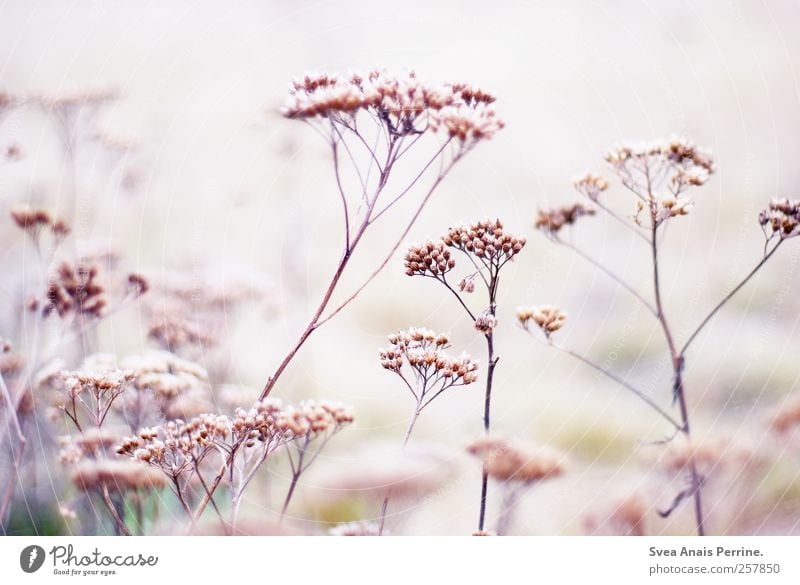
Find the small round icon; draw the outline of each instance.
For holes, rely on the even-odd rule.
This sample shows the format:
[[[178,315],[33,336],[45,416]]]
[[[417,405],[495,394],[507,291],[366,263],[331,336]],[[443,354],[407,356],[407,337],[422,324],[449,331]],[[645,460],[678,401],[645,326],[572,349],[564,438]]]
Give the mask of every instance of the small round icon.
[[[41,568],[45,560],[45,551],[41,546],[35,545],[31,545],[24,548],[20,554],[20,566],[23,571],[27,573],[33,573]]]

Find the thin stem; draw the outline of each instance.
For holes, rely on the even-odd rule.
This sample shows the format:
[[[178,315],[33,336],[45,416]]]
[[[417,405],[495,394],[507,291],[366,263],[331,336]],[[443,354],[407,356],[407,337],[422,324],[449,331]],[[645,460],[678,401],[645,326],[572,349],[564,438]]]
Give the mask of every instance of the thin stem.
[[[405,450],[410,439],[412,432],[417,421],[421,410],[419,402],[409,422],[402,445],[402,450]],[[391,494],[391,488],[382,503],[379,522],[378,535],[382,536],[384,531],[386,515]]]
[[[683,425],[675,420],[672,416],[657,404],[645,393],[614,373],[584,356],[572,350],[550,342],[550,346],[571,356],[605,376],[631,392],[643,401],[674,427],[681,430],[683,429]]]
[[[354,300],[383,270],[387,265],[397,250],[404,241],[424,209],[438,185],[440,184],[458,159],[454,159],[436,179],[421,202],[411,219],[407,224],[400,236],[387,254],[384,259],[367,279],[349,296],[329,314],[318,321],[317,326],[321,326],[333,318]]]
[[[296,465],[292,463],[293,476],[285,499],[282,508],[279,522],[282,523],[290,503],[298,482],[298,480],[303,471],[303,462],[310,440],[307,435],[304,440],[304,444],[302,448],[298,449],[298,457]]]
[[[473,322],[477,319],[472,312],[466,304],[460,294],[454,289],[451,286],[446,280],[443,275],[441,279],[433,277],[444,285],[456,298],[467,313]]]
[[[111,499],[107,486],[103,484],[101,491],[102,498],[105,505],[112,517],[120,534],[127,536],[131,536],[131,533]]]
[[[667,319],[664,312],[661,293],[658,258],[658,228],[657,213],[652,192],[649,170],[646,169],[647,187],[650,198],[651,232],[651,247],[652,253],[654,293],[658,319],[661,324],[673,363],[674,376],[673,395],[678,400],[682,422],[682,430],[687,442],[691,442],[690,424],[685,389],[682,377],[682,372],[684,365],[683,354],[677,352],[673,336]],[[705,534],[701,487],[702,483],[694,458],[690,458],[689,465],[690,479],[692,483],[692,493],[694,504],[695,521],[698,536],[704,536]]]
[[[601,209],[607,213],[614,219],[638,236],[640,238],[649,244],[650,239],[634,225],[631,224],[597,199],[592,201]]]
[[[572,250],[582,258],[594,266],[624,288],[642,303],[654,316],[658,317],[658,311],[647,299],[620,277],[610,270],[605,267],[602,263],[596,260],[584,252],[576,246],[559,238],[553,238],[553,241]]]
[[[775,252],[784,240],[779,240],[777,244],[768,252],[767,252],[746,277],[725,296],[710,312],[693,332],[680,350],[680,355],[683,356],[690,345],[708,323],[716,314],[743,286],[747,284],[758,271],[762,268]]]

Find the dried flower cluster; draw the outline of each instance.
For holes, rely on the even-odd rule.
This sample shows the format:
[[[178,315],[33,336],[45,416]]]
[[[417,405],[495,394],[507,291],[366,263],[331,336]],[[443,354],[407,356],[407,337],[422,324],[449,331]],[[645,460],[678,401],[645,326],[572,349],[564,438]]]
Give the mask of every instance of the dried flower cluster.
[[[682,138],[677,138],[664,143],[657,143],[650,145],[624,145],[613,149],[608,152],[605,159],[624,180],[631,181],[631,185],[636,184],[636,175],[644,173],[651,176],[651,185],[655,182],[667,184],[677,194],[687,187],[703,185],[715,171],[714,162],[710,154],[699,149],[690,141]]]
[[[525,445],[516,444],[504,439],[487,436],[475,441],[467,447],[468,452],[481,460],[490,477],[501,482],[520,482],[524,484],[531,484],[542,480],[559,476],[564,472],[563,456],[550,451]]]
[[[63,219],[55,218],[46,210],[39,208],[32,208],[26,205],[22,205],[13,208],[10,213],[11,217],[17,226],[28,234],[32,239],[37,240],[43,230],[49,230],[57,243],[64,239],[70,232],[70,227]]]
[[[429,239],[426,243],[419,245],[413,245],[409,247],[404,259],[406,270],[406,275],[411,276],[417,275],[424,276],[431,276],[435,278],[444,277],[445,274],[454,268],[456,263],[454,258],[451,258],[451,252],[442,241],[433,242]]]
[[[534,226],[544,233],[552,237],[556,236],[561,229],[568,225],[573,225],[581,217],[594,215],[596,211],[578,202],[577,203],[548,210],[539,210]]]
[[[376,70],[363,75],[357,73],[347,77],[331,75],[308,75],[291,84],[289,101],[283,110],[285,117],[302,119],[323,118],[351,125],[359,112],[366,112],[382,125],[389,136],[409,136],[440,130],[464,144],[469,144],[492,136],[504,126],[490,106],[495,98],[487,93],[463,84],[453,84],[436,87],[422,82],[413,71],[398,75]]]
[[[770,240],[776,237],[781,240],[800,235],[800,200],[790,200],[785,198],[778,200],[772,200],[767,208],[761,211],[758,218],[759,223],[764,231],[766,239]]]
[[[558,307],[549,305],[531,307],[518,309],[517,314],[518,321],[527,331],[530,322],[533,322],[536,326],[542,330],[545,336],[549,338],[552,333],[562,328],[565,323],[567,318],[567,314],[561,311]]]
[[[449,338],[424,328],[411,328],[406,331],[400,331],[389,336],[389,347],[379,352],[382,367],[402,375],[403,366],[407,364],[414,373],[415,379],[424,380],[423,395],[433,388],[437,388],[437,394],[447,388],[471,384],[477,380],[478,364],[465,354],[455,358],[449,356],[445,351],[449,346]]]
[[[42,314],[46,317],[52,313],[56,313],[59,317],[63,318],[71,314],[95,318],[101,317],[108,303],[104,287],[99,283],[97,266],[74,266],[64,262],[57,269],[55,274],[51,279],[47,290],[45,303],[42,308]]]
[[[526,238],[517,237],[504,231],[503,223],[499,220],[486,220],[465,226],[452,227],[442,239],[445,245],[458,249],[475,257],[485,264],[491,273],[496,273],[507,262],[513,260],[526,244]]]
[[[573,187],[579,192],[593,201],[598,201],[600,194],[609,188],[609,182],[604,178],[589,172],[577,178],[573,179]]]

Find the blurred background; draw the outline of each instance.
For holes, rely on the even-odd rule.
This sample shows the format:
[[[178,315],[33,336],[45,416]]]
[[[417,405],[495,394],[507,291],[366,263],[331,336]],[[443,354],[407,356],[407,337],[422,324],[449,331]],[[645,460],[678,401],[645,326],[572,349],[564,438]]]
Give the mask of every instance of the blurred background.
[[[72,162],[65,155],[63,132],[43,108],[23,104],[0,119],[0,147],[16,154],[0,160],[0,326],[10,339],[31,280],[35,252],[8,218],[9,209],[24,202],[68,216],[74,228],[66,249],[118,251],[124,265],[159,284],[184,275],[190,286],[246,293],[223,318],[221,348],[195,356],[200,364],[219,373],[214,387],[234,384],[253,399],[305,325],[334,270],[341,246],[340,208],[327,147],[309,127],[279,116],[290,80],[305,73],[410,68],[429,81],[468,81],[498,94],[496,109],[508,126],[454,169],[414,227],[408,243],[439,235],[453,224],[495,216],[529,244],[504,273],[499,299],[493,425],[497,435],[547,445],[565,454],[567,473],[526,493],[512,534],[583,534],[603,525],[615,505],[634,494],[645,502],[648,533],[691,533],[694,524],[687,504],[665,521],[654,510],[668,507],[680,484],[656,463],[665,447],[646,443],[663,438],[670,430],[634,397],[573,359],[532,341],[514,322],[517,306],[553,302],[570,314],[560,342],[629,377],[667,408],[670,404],[670,374],[658,325],[619,286],[568,250],[554,245],[531,227],[537,210],[576,200],[569,180],[588,169],[607,176],[602,154],[615,143],[685,136],[714,152],[718,171],[707,185],[693,192],[693,213],[670,224],[663,250],[663,277],[667,308],[681,340],[760,258],[763,240],[756,216],[772,197],[798,197],[800,142],[800,9],[796,2],[509,2],[491,6],[484,2],[317,2],[105,1],[36,2],[13,0],[0,3],[0,90],[18,96],[61,95],[113,87],[119,96],[80,116]],[[769,430],[772,415],[798,388],[799,242],[790,241],[699,337],[687,357],[686,380],[696,437],[730,441],[755,454],[708,486],[709,532],[787,534],[800,530],[800,448]],[[485,362],[484,344],[447,291],[428,280],[405,277],[400,250],[371,286],[304,346],[274,392],[283,399],[331,398],[354,406],[357,422],[334,440],[302,482],[292,513],[300,530],[323,531],[334,522],[376,518],[377,504],[338,493],[339,474],[367,474],[398,454],[413,400],[399,381],[380,367],[376,354],[390,332],[416,324],[452,334],[454,348]],[[424,472],[442,475],[434,493],[394,505],[389,521],[396,534],[470,534],[477,516],[480,470],[464,447],[481,434],[482,388],[476,385],[451,391],[425,411],[411,440]],[[572,239],[649,295],[648,248],[601,214],[576,228]],[[117,312],[96,330],[96,349],[126,357],[149,347],[141,302]],[[365,242],[343,279],[337,298],[345,298],[379,262],[412,207],[401,206]],[[16,495],[15,531],[45,531],[32,502],[48,502],[65,492],[55,460]],[[242,513],[254,519],[273,518],[277,499],[257,488],[248,492]],[[634,213],[634,201],[614,180],[606,201],[622,214]],[[490,518],[496,517],[500,485],[490,489]],[[286,481],[286,472],[276,465],[274,482]]]

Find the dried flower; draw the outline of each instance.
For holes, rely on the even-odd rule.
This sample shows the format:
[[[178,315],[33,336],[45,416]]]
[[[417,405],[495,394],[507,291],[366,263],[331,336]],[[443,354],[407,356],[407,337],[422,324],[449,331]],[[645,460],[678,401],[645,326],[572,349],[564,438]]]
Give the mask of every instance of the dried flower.
[[[544,305],[518,309],[517,317],[522,326],[527,330],[529,322],[533,321],[543,332],[549,338],[552,333],[562,328],[567,318],[567,314],[563,312],[556,306]]]
[[[458,285],[459,291],[468,293],[473,293],[475,289],[475,275],[471,275],[464,278],[460,281]]]
[[[760,212],[758,219],[767,239],[771,239],[776,236],[781,240],[800,235],[800,200],[775,199],[770,202],[768,207]]]
[[[704,184],[715,170],[712,157],[707,153],[697,148],[689,140],[676,138],[666,143],[637,146],[623,146],[612,149],[605,158],[623,179],[629,181],[635,172],[646,172],[650,177],[650,190],[657,186],[653,181],[660,176],[676,194],[688,187]]]
[[[419,245],[412,245],[408,250],[404,259],[406,270],[406,274],[410,276],[418,275],[425,276],[430,276],[441,279],[444,275],[455,267],[455,259],[451,258],[451,252],[442,241],[435,242],[428,240],[425,244]]]
[[[107,354],[95,354],[86,358],[78,370],[63,370],[58,373],[55,381],[62,393],[62,401],[59,406],[78,428],[81,428],[77,407],[82,407],[98,427],[102,425],[113,403],[125,390],[135,378],[135,372],[118,368],[110,363]]]
[[[551,236],[556,236],[561,229],[568,225],[573,225],[580,217],[595,215],[595,210],[588,207],[579,202],[576,203],[548,210],[539,210],[537,217],[534,223],[534,227]]]
[[[502,482],[515,481],[527,484],[558,476],[563,473],[563,456],[541,448],[520,445],[512,443],[506,440],[492,437],[484,437],[469,445],[467,449],[469,453],[481,459],[490,477]]]
[[[370,114],[392,136],[416,135],[431,131],[441,130],[468,147],[480,140],[491,137],[504,126],[490,106],[494,99],[490,94],[464,84],[454,84],[437,87],[422,82],[413,71],[398,75],[376,70],[364,75],[356,74],[346,77],[331,75],[307,75],[291,84],[288,104],[283,109],[284,117],[304,119],[321,118],[335,121],[351,119],[362,111]]]
[[[58,268],[55,274],[51,279],[46,294],[46,301],[41,311],[45,317],[54,312],[63,318],[72,313],[83,316],[100,319],[107,304],[107,300],[104,287],[98,283],[98,268],[94,265],[86,266],[82,265],[74,266],[64,262]]]
[[[439,384],[443,387],[438,391],[454,386],[469,385],[477,380],[478,364],[467,355],[463,354],[457,358],[452,358],[444,351],[449,345],[448,337],[424,328],[412,328],[406,331],[400,331],[389,336],[389,347],[379,352],[381,365],[386,369],[400,373],[403,365],[407,364],[432,386]]]
[[[470,225],[451,228],[442,239],[447,246],[453,247],[478,258],[490,268],[490,272],[495,273],[507,262],[512,260],[522,249],[526,243],[526,239],[505,232],[502,222],[498,219],[481,221]]]
[[[10,211],[10,215],[18,227],[23,230],[36,240],[42,229],[50,227],[53,221],[50,213],[43,209],[33,208],[26,205],[22,205],[14,208]]]
[[[497,325],[497,319],[488,309],[476,317],[474,324],[475,329],[485,334],[491,333]]]
[[[586,174],[577,178],[573,179],[573,185],[576,190],[593,201],[597,201],[601,193],[605,191],[609,188],[609,184],[607,180],[601,176],[595,175],[588,171]]]

